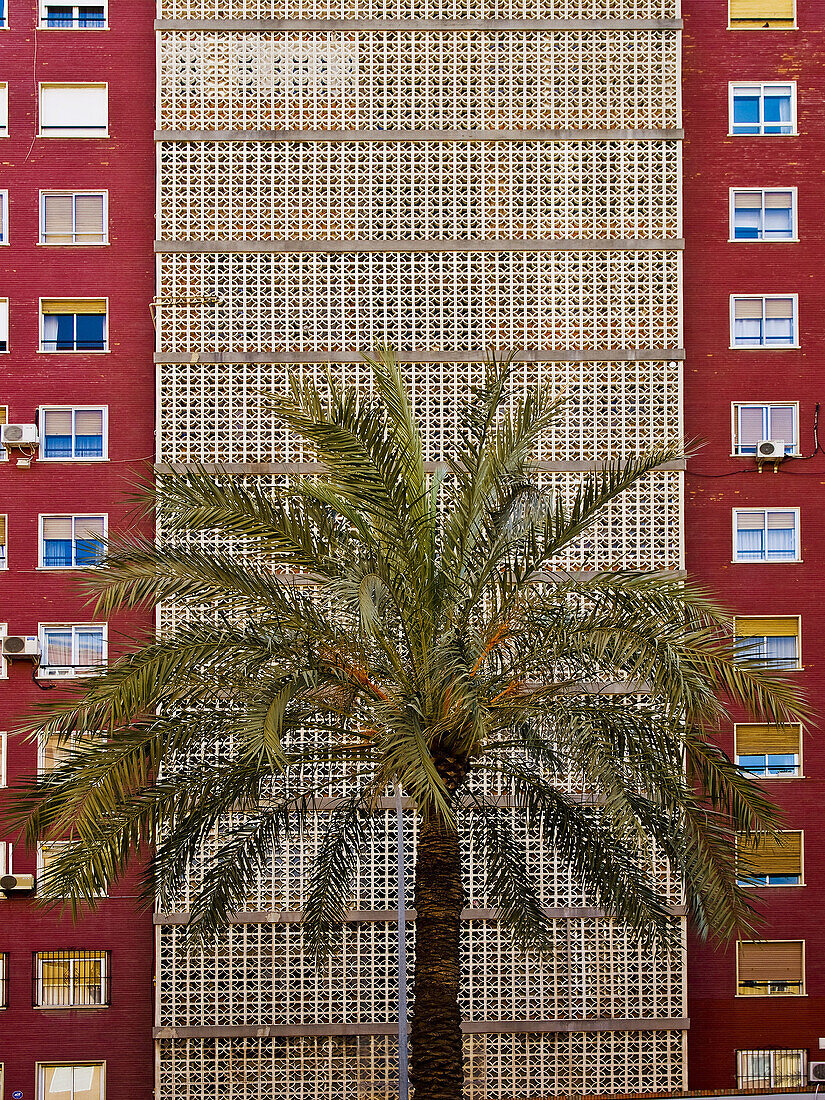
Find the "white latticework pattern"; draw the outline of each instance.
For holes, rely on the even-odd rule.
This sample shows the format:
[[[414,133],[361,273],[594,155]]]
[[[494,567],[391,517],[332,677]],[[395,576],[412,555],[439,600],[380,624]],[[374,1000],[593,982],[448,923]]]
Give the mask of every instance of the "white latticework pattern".
[[[274,415],[263,395],[282,392],[295,373],[371,386],[360,353],[385,340],[400,348],[430,463],[443,458],[456,438],[456,421],[488,346],[514,350],[513,398],[541,380],[565,398],[556,427],[538,448],[545,486],[568,501],[592,465],[679,440],[681,430],[679,26],[640,22],[678,18],[678,0],[287,0],[159,0],[160,19],[223,20],[226,26],[160,26],[159,40],[159,139],[158,458],[162,462],[228,464],[272,491],[291,482],[290,465],[310,458]],[[394,810],[383,810],[356,877],[340,952],[318,970],[306,957],[298,920],[327,814],[323,806],[252,883],[238,920],[209,947],[187,948],[177,916],[161,915],[158,933],[158,1026],[201,1029],[199,1034],[160,1032],[157,1095],[163,1100],[385,1100],[398,1093],[394,1025],[397,1010]],[[644,948],[597,911],[597,902],[511,810],[515,836],[528,849],[542,902],[551,912],[557,949],[541,960],[518,955],[491,913],[483,866],[466,836],[463,1016],[474,1032],[465,1038],[468,1100],[508,1100],[575,1092],[642,1092],[683,1088],[684,952]],[[677,568],[681,565],[681,474],[663,469],[626,494],[556,564],[572,569]],[[210,843],[199,854],[170,909],[188,910],[213,849]],[[683,900],[665,859],[652,852],[648,871],[674,906]],[[353,775],[337,765],[315,778],[319,795],[337,796]],[[166,606],[158,614],[161,631],[209,608]],[[249,546],[205,537],[202,543],[244,558]],[[599,25],[506,23],[502,20],[603,20]],[[412,883],[415,828],[407,819],[407,874]],[[507,1021],[528,1022],[536,1031],[513,1034]],[[468,21],[466,26],[425,24],[427,20]],[[410,20],[385,27],[364,20]],[[344,27],[307,22],[348,20]],[[335,1035],[351,1025],[364,1034]]]
[[[159,122],[166,130],[225,131],[435,130],[660,129],[678,125],[678,87],[672,79],[680,45],[677,31],[467,31],[362,31],[238,34],[215,32],[161,32]]]
[[[336,1037],[169,1039],[159,1041],[159,1100],[179,1100],[183,1097],[205,1100],[390,1100],[398,1095],[396,1039],[385,1036]],[[466,1100],[496,1100],[500,1097],[549,1097],[560,1094],[666,1092],[683,1088],[683,1032],[652,1030],[571,1033],[477,1034],[465,1037]]]
[[[674,141],[467,142],[248,142],[160,144],[161,170],[180,182],[161,194],[159,237],[166,240],[292,240],[653,239],[677,238],[679,145]]]
[[[218,299],[214,305],[160,307],[161,352],[207,351],[260,352],[338,352],[370,348],[382,340],[404,349],[450,352],[490,346],[535,349],[677,348],[680,344],[679,253],[672,251],[621,251],[301,253],[190,253],[161,256],[159,270],[161,300],[172,300],[202,295]]]

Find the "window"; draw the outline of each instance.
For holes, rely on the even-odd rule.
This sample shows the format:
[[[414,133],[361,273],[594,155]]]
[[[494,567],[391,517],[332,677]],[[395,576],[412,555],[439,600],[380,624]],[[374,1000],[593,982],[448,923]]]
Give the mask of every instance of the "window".
[[[732,29],[780,29],[793,28],[795,24],[795,0],[729,0],[729,24]]]
[[[39,565],[45,568],[66,568],[94,566],[101,561],[106,534],[107,518],[106,514],[93,516],[70,515],[40,516],[40,544]]]
[[[732,240],[753,240],[776,241],[796,239],[796,189],[763,188],[759,189],[731,189],[731,223],[730,234]]]
[[[4,190],[0,192],[0,244],[9,244],[8,219],[8,191]]]
[[[731,347],[757,347],[780,348],[797,346],[797,295],[775,296],[749,296],[731,296]]]
[[[37,881],[43,880],[48,888],[51,884],[50,877],[53,873],[54,863],[60,857],[67,842],[63,841],[53,841],[37,844]],[[107,897],[107,888],[105,884],[97,885],[96,897]]]
[[[798,454],[798,436],[797,432],[798,408],[795,403],[777,404],[742,403],[733,405],[733,453],[739,455],[756,455],[758,443],[763,440],[784,440],[786,454]]]
[[[40,411],[39,421],[41,429],[41,459],[64,460],[93,460],[106,458],[107,453],[106,422],[107,407],[42,407]]]
[[[41,299],[41,350],[46,352],[67,351],[107,351],[107,299]]]
[[[799,618],[795,616],[755,617],[741,617],[737,616],[734,621],[735,645],[738,657],[757,662],[771,670],[788,669],[798,669],[800,665],[800,648],[799,644],[800,626]]]
[[[105,624],[43,624],[40,628],[41,661],[37,675],[51,678],[80,676],[94,673],[105,663],[107,656],[107,632]]]
[[[735,754],[736,763],[743,770],[759,778],[796,777],[801,776],[801,726],[797,724],[776,725],[762,724],[737,724],[734,728]]]
[[[733,509],[734,546],[734,562],[783,562],[799,560],[799,509]]]
[[[7,782],[7,751],[8,737],[6,731],[0,731],[0,787],[6,786]]]
[[[794,886],[802,884],[802,833],[798,831],[787,831],[776,834],[737,839],[737,878],[740,885],[752,887],[777,886]]]
[[[0,842],[0,875],[8,874],[12,873],[12,845],[8,842]]]
[[[738,941],[737,946],[737,991],[739,995],[759,996],[772,995],[801,995],[804,991],[804,941],[762,941],[758,942]]]
[[[737,1052],[737,1083],[739,1087],[751,1089],[767,1088],[797,1088],[805,1085],[806,1061],[806,1050],[744,1050]]]
[[[41,11],[41,27],[56,29],[106,29],[106,4],[84,5],[63,5],[43,4]]]
[[[795,133],[795,113],[796,86],[794,82],[784,83],[763,82],[730,84],[730,126],[732,135],[778,135]]]
[[[0,27],[3,28],[7,27],[6,9],[5,0],[0,0]],[[0,1065],[0,1085],[2,1082],[2,1068]],[[2,1089],[0,1089],[0,1096],[2,1096]]]
[[[0,1008],[4,1008],[8,1007],[8,954],[0,951]],[[2,1073],[3,1067],[0,1063],[0,1097],[3,1097],[2,1086]]]
[[[50,1008],[96,1008],[109,1006],[109,953],[105,951],[73,950],[39,952],[35,953],[33,1007]]]
[[[104,1100],[105,1074],[105,1063],[67,1064],[57,1064],[51,1063],[37,1065],[37,1100]]]
[[[8,83],[0,83],[0,137],[9,136],[8,109]]]
[[[9,349],[8,345],[9,339],[9,303],[7,298],[0,298],[0,352],[7,352]]]
[[[6,515],[0,515],[0,570],[5,570],[7,567],[7,532],[8,520]]]
[[[108,137],[108,89],[106,84],[87,83],[83,84],[40,84],[40,137]]]
[[[40,243],[46,245],[95,245],[107,243],[107,192],[41,192],[41,222]]]
[[[8,406],[0,406],[0,425],[5,425],[8,421]],[[5,461],[8,457],[7,451],[4,447],[0,446],[0,461]]]

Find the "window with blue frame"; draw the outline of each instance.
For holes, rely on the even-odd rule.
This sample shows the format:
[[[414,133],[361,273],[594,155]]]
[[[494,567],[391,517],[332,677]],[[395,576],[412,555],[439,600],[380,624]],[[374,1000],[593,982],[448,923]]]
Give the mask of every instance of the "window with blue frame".
[[[45,4],[42,9],[41,20],[41,26],[53,29],[104,29],[106,25],[106,4],[90,5],[59,5]]]
[[[785,454],[794,454],[798,452],[798,408],[796,403],[768,404],[743,402],[733,404],[733,453],[739,455],[756,455],[758,444],[764,440],[785,441]]]
[[[756,83],[737,83],[731,85],[730,132],[734,135],[786,135],[795,133],[795,83],[760,82]]]
[[[737,616],[734,621],[736,654],[738,659],[754,662],[770,670],[791,670],[800,668],[799,635],[799,618],[794,616],[748,617]]]
[[[732,189],[731,216],[731,239],[739,241],[755,240],[768,241],[796,240],[795,193],[794,189],[761,188],[757,189]]]
[[[40,459],[67,460],[93,460],[106,458],[106,407],[46,407],[40,409],[41,440]]]
[[[793,348],[798,346],[797,335],[797,295],[770,296],[760,295],[731,295],[731,346],[737,348]]]
[[[41,350],[49,352],[71,351],[107,351],[107,303],[105,299],[42,299],[41,304]]]
[[[734,542],[734,562],[778,562],[799,560],[799,509],[733,509]]]
[[[40,566],[47,568],[75,568],[90,567],[99,563],[103,554],[106,531],[106,516],[59,515],[55,516],[41,516],[41,545]]]

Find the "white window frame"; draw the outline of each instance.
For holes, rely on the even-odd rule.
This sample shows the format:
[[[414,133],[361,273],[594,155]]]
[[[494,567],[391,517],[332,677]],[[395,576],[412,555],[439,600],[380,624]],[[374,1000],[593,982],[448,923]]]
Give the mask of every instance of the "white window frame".
[[[764,564],[777,565],[798,563],[802,562],[801,553],[800,524],[800,509],[796,507],[742,507],[732,509],[732,563],[743,564]],[[765,517],[765,530],[767,526],[767,516],[771,513],[792,513],[794,517],[794,557],[780,559],[758,558],[737,557],[737,538],[738,528],[737,523],[739,514],[750,512],[763,512]]]
[[[85,1067],[100,1067],[100,1095],[99,1100],[105,1100],[106,1094],[106,1062],[102,1060],[88,1060],[86,1061],[65,1062],[55,1061],[37,1061],[36,1066],[36,1091],[37,1100],[48,1100],[45,1087],[46,1082],[45,1073],[47,1069],[58,1067],[80,1068]],[[74,1085],[71,1094],[67,1094],[69,1100],[75,1100]]]
[[[729,188],[729,242],[739,245],[746,244],[772,244],[799,243],[798,228],[798,190],[797,186],[779,187],[762,187],[741,186]],[[791,213],[792,233],[790,237],[778,238],[770,238],[763,236],[752,238],[735,238],[735,197],[737,193],[747,192],[760,192],[762,196],[762,220],[764,229],[765,196],[772,193],[791,193],[792,197]]]
[[[108,198],[109,194],[107,189],[96,190],[92,189],[66,190],[47,189],[40,191],[40,207],[39,244],[44,247],[54,248],[67,247],[97,247],[108,246],[109,242],[108,225],[109,203]],[[53,242],[45,240],[45,199],[49,196],[68,196],[72,196],[72,203],[73,239],[76,235],[76,197],[90,195],[101,196],[103,201],[103,240],[96,242],[89,242],[72,240],[71,242]]]
[[[800,349],[799,334],[799,323],[798,294],[790,293],[750,294],[746,293],[730,294],[730,304],[729,308],[730,320],[730,350],[743,351],[763,351],[777,352]],[[765,342],[748,344],[735,342],[735,305],[737,301],[749,300],[762,302],[762,337],[764,342],[765,304],[769,301],[775,299],[789,299],[792,303],[792,332],[793,342],[785,344],[769,344]]]
[[[777,1076],[774,1055],[798,1055],[799,1059],[801,1080],[800,1085],[790,1087],[804,1087],[807,1083],[807,1049],[784,1049],[762,1048],[756,1049],[737,1050],[737,1082],[739,1088],[748,1089],[788,1087],[773,1084]],[[771,1055],[769,1078],[770,1083],[765,1087],[754,1083],[754,1074],[743,1074],[743,1058],[747,1055]]]
[[[0,424],[8,423],[8,405],[0,405]],[[4,462],[8,460],[8,453],[5,447],[0,444],[0,462]]]
[[[8,752],[8,735],[6,731],[0,731],[0,788],[7,786],[8,764],[7,758]]]
[[[9,223],[9,202],[8,198],[9,194],[8,189],[0,191],[0,207],[3,211],[0,215],[0,246],[10,244]]]
[[[5,348],[0,347],[0,354],[7,354],[9,351],[10,338],[9,331],[9,298],[0,298],[0,343],[5,342]]]
[[[69,81],[45,81],[38,84],[38,136],[47,139],[59,139],[63,138],[82,139],[100,139],[109,137],[108,88],[108,82],[102,81],[75,82]],[[106,90],[106,123],[104,127],[96,128],[91,132],[92,128],[76,125],[58,129],[51,127],[44,130],[43,125],[43,98],[45,90],[57,88],[101,88]]]
[[[761,407],[763,411],[763,422],[767,421],[769,428],[770,409],[789,406],[792,410],[794,419],[794,432],[793,449],[785,452],[789,456],[800,456],[799,425],[799,401],[757,400],[752,401],[740,401],[731,403],[731,457],[755,458],[756,456],[737,449],[741,446],[740,415],[742,408]],[[763,438],[772,438],[769,434]]]
[[[58,3],[52,4],[45,0],[41,0],[40,8],[39,29],[63,31],[70,30],[91,31],[108,30],[108,0],[98,0],[94,3],[86,3],[76,4],[71,2],[63,4]],[[73,7],[73,27],[49,27],[47,20],[47,7]],[[78,17],[78,10],[82,7],[103,7],[103,27],[82,27],[75,25],[75,21]]]
[[[795,883],[760,883],[750,884],[740,879],[737,869],[737,881],[746,889],[751,890],[796,889],[806,886],[805,873],[805,832],[803,828],[797,829],[779,829],[777,835],[790,834],[799,834],[800,840],[800,862],[799,881]],[[737,850],[737,861],[738,859],[738,848]]]
[[[53,953],[47,950],[35,952],[35,980],[36,1002],[32,1007],[46,1011],[74,1009],[95,1011],[108,1009],[109,959],[110,951],[93,948],[60,948],[55,950],[70,956],[64,960],[69,963],[69,977],[68,981],[69,999],[58,1004],[44,1004],[43,962],[53,961],[43,957]],[[80,961],[86,962],[97,961],[101,962],[99,987],[101,1000],[97,1003],[89,1003],[72,999],[76,986],[74,964]],[[73,952],[99,956],[98,960],[71,958]]]
[[[46,861],[44,857],[44,850],[66,847],[69,841],[50,841],[46,842],[38,842],[36,850],[36,857],[37,879],[39,882],[45,875]],[[107,889],[102,889],[93,896],[103,898],[109,897]]]
[[[39,324],[40,328],[39,353],[43,354],[74,355],[95,355],[106,354],[110,353],[109,308],[109,298],[104,296],[96,297],[87,296],[82,298],[69,298],[51,297],[39,299]],[[106,311],[102,314],[97,313],[91,314],[74,313],[73,316],[101,316],[105,317],[104,328],[104,347],[100,349],[48,349],[44,347],[45,341],[45,317],[52,315],[43,313],[43,301],[60,301],[63,300],[70,302],[97,302],[104,301]]]
[[[41,648],[41,654],[46,654],[45,635],[46,631],[53,630],[72,630],[72,657],[76,657],[76,632],[80,630],[100,629],[102,633],[102,660],[100,666],[91,666],[75,664],[62,666],[56,666],[40,665],[37,670],[37,676],[42,679],[61,679],[80,678],[95,674],[106,666],[108,659],[108,624],[91,622],[81,623],[49,622],[38,624],[38,636]]]
[[[806,940],[786,938],[787,939],[773,939],[764,941],[736,940],[736,997],[749,999],[766,998],[795,998],[807,996]],[[767,993],[743,994],[739,992],[739,943],[751,943],[754,942],[785,943],[801,943],[802,973],[801,989],[799,993]]]
[[[737,635],[736,630],[737,619],[763,618],[794,619],[797,623],[797,632],[795,636],[797,640],[796,665],[791,668],[785,668],[777,671],[787,672],[792,671],[798,671],[803,669],[802,658],[802,623],[800,615],[786,615],[771,612],[759,614],[734,615],[734,639],[752,637],[773,637],[779,635]]]
[[[8,82],[0,82],[0,137],[9,137],[9,105]]]
[[[108,461],[108,405],[56,405],[51,404],[40,406],[38,410],[38,425],[41,442],[38,462],[53,462],[92,463]],[[77,412],[102,412],[102,456],[77,456],[63,457],[55,456],[51,457],[45,456],[45,413],[52,412],[72,412],[72,449],[75,450],[76,433],[74,428]]]
[[[5,657],[0,654],[0,679],[4,679],[8,678],[8,665]],[[7,636],[7,623],[0,623],[0,638]]]
[[[108,513],[40,513],[38,519],[38,569],[62,572],[87,568],[92,568],[90,565],[77,564],[75,560],[77,552],[77,541],[75,530],[77,519],[103,519],[103,536],[104,542],[108,537]],[[53,518],[68,519],[72,520],[72,564],[67,566],[61,565],[45,565],[45,558],[44,520]]]
[[[798,136],[797,99],[797,82],[793,80],[762,81],[754,80],[739,80],[729,82],[729,127],[728,136],[739,138],[757,137],[784,138]],[[747,134],[734,134],[734,90],[739,87],[748,87],[759,88],[762,120],[759,131]],[[784,134],[780,133],[765,134],[764,107],[765,89],[790,86],[790,101],[791,117],[788,123],[780,125],[790,125],[790,132]],[[768,125],[779,125],[770,122]]]
[[[0,841],[0,875],[5,874],[13,874],[13,844],[10,842]]]
[[[0,514],[0,520],[4,521],[3,524],[5,541],[0,544],[0,572],[8,570],[8,514]]]
[[[795,727],[799,733],[797,757],[798,762],[796,774],[790,775],[755,775],[748,772],[761,782],[788,779],[804,779],[803,746],[802,727],[801,723],[785,723]],[[734,760],[738,767],[741,767],[738,757],[748,754],[739,753],[738,748],[738,728],[743,725],[752,726],[766,723],[734,723]]]

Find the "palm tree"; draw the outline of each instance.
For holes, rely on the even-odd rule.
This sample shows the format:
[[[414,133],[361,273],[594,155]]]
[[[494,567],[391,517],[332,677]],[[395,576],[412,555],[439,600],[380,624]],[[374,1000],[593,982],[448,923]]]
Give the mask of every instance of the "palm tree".
[[[349,780],[332,805],[308,890],[304,934],[319,955],[330,949],[383,795],[400,786],[417,822],[415,887],[416,939],[411,1075],[419,1100],[459,1100],[463,1082],[458,992],[463,853],[470,842],[486,866],[488,894],[520,944],[541,949],[550,926],[512,824],[525,815],[536,842],[555,848],[599,905],[641,937],[668,936],[673,917],[651,871],[654,845],[681,881],[689,914],[700,930],[728,936],[752,913],[735,880],[733,836],[776,827],[765,795],[707,739],[734,704],[773,722],[799,718],[803,708],[789,682],[736,657],[727,616],[677,576],[629,571],[578,575],[553,569],[554,559],[589,528],[607,503],[679,453],[664,448],[629,461],[614,461],[585,479],[569,505],[542,489],[533,453],[558,414],[558,402],[546,387],[513,399],[509,364],[490,358],[483,382],[457,413],[455,450],[431,469],[396,358],[384,347],[372,361],[374,398],[330,382],[323,390],[297,380],[273,407],[319,462],[320,475],[297,478],[278,491],[203,470],[160,473],[150,497],[160,532],[156,543],[131,535],[87,578],[99,614],[172,602],[188,611],[173,630],[142,643],[53,704],[26,729],[33,736],[50,735],[73,745],[60,768],[13,791],[11,818],[26,843],[71,836],[45,884],[45,898],[95,906],[101,882],[116,880],[141,845],[155,848],[145,879],[145,896],[169,905],[194,853],[221,830],[190,912],[192,933],[213,933],[242,902],[256,874],[319,805],[331,766],[348,768]],[[214,535],[234,540],[240,551],[210,548]],[[631,691],[623,695],[601,689],[617,680]]]

